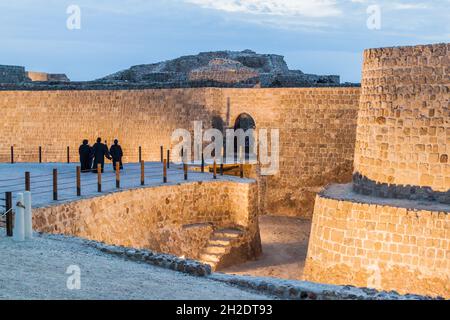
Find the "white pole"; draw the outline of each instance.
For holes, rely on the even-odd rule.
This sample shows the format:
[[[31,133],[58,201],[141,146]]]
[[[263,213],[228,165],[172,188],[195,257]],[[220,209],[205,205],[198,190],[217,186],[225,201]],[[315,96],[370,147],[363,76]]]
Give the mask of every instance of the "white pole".
[[[33,237],[32,216],[32,201],[31,192],[28,191],[24,193],[25,217],[24,218],[24,225],[25,239],[32,239]]]
[[[24,226],[24,198],[22,193],[17,194],[17,203],[15,207],[15,223],[14,228],[13,237],[15,241],[24,241],[25,239]]]

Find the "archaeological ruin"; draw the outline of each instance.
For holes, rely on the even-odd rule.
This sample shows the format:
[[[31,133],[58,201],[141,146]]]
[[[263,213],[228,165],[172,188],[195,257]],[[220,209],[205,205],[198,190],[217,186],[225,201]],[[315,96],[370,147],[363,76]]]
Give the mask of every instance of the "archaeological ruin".
[[[178,128],[193,130],[194,121],[202,121],[203,129],[218,128],[223,131],[240,127],[244,116],[254,129],[279,129],[279,170],[272,175],[262,175],[258,164],[246,164],[245,179],[229,176],[217,180],[182,182],[134,189],[37,207],[34,212],[34,223],[38,231],[77,236],[110,244],[149,249],[205,261],[217,269],[258,257],[262,251],[257,216],[268,214],[312,219],[312,228],[304,277],[308,281],[331,284],[347,285],[450,298],[450,99],[450,43],[365,50],[361,85],[341,84],[338,76],[320,76],[289,69],[282,56],[259,54],[249,50],[209,52],[154,64],[135,66],[91,82],[70,82],[66,76],[26,72],[24,68],[0,66],[0,107],[4,121],[0,122],[0,162],[9,162],[12,145],[16,162],[38,162],[36,149],[42,150],[42,162],[66,162],[66,147],[76,151],[83,138],[94,141],[97,135],[110,142],[119,137],[129,164],[141,160],[160,163],[160,147],[170,151],[175,145],[170,136]]]

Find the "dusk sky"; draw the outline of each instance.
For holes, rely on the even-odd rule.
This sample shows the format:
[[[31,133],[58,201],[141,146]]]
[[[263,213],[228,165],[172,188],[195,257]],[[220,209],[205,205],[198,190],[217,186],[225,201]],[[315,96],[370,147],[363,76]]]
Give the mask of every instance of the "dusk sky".
[[[73,80],[92,80],[137,64],[151,63],[205,51],[250,49],[260,53],[271,53],[283,55],[291,69],[299,69],[308,73],[341,75],[342,81],[359,82],[363,48],[450,42],[450,0],[417,1],[395,0],[155,0],[148,1],[140,0],[18,0],[12,1],[0,0],[0,64],[25,66],[27,70],[67,74]],[[70,5],[77,5],[81,10],[81,29],[69,30],[65,24],[70,15],[65,12]],[[381,10],[381,25],[379,30],[368,29],[367,22],[371,14],[366,11],[371,5],[378,5]]]

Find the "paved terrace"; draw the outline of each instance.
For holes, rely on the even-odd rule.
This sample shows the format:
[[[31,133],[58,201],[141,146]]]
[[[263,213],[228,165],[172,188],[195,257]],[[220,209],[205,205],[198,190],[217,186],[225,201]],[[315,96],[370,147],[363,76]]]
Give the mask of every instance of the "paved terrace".
[[[77,197],[76,180],[76,168],[79,164],[45,163],[28,163],[0,164],[0,198],[4,198],[5,192],[13,192],[13,196],[25,190],[25,172],[30,172],[33,207],[41,207],[58,204],[66,202],[75,201],[81,198],[87,198],[99,196],[109,193],[138,188],[163,185],[163,164],[158,162],[147,162],[145,165],[145,185],[141,186],[140,180],[141,174],[140,164],[136,163],[128,164],[124,164],[124,169],[121,173],[121,189],[116,189],[116,175],[110,162],[105,165],[105,171],[102,175],[102,191],[100,194],[97,189],[97,174],[89,172],[81,174],[81,197]],[[184,181],[184,174],[182,165],[171,164],[167,172],[168,184],[176,184],[197,181],[213,181],[213,174],[207,172],[201,173],[198,166],[195,166],[197,171],[188,170],[188,180]],[[58,201],[53,201],[53,178],[52,173],[55,168],[58,170]],[[218,172],[217,177],[218,180],[239,181],[249,181],[251,180],[228,176],[220,176]]]

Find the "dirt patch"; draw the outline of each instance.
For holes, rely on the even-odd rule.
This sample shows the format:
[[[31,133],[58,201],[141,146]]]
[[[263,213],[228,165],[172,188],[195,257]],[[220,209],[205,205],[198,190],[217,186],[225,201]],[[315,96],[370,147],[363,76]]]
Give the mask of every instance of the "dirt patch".
[[[311,226],[311,220],[299,219],[301,218],[266,216],[262,216],[259,221],[260,225],[263,254],[255,261],[251,261],[218,271],[233,274],[272,277],[297,280],[301,280],[305,263]]]

